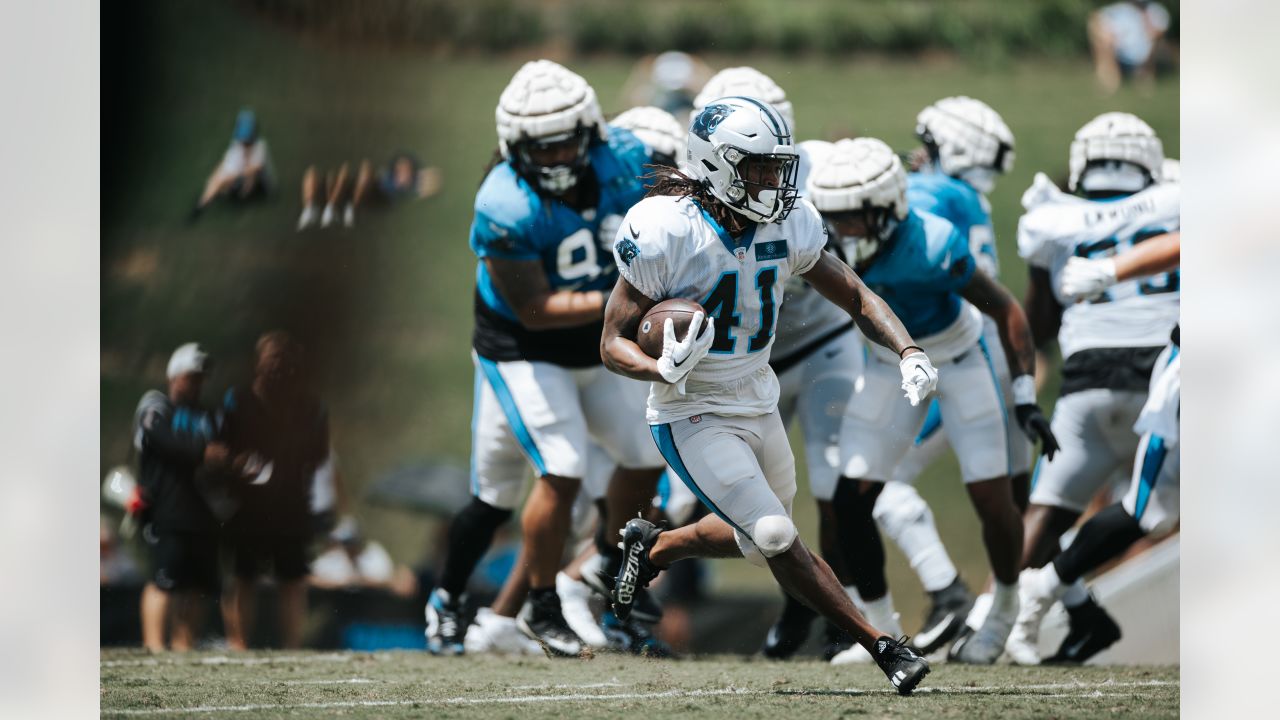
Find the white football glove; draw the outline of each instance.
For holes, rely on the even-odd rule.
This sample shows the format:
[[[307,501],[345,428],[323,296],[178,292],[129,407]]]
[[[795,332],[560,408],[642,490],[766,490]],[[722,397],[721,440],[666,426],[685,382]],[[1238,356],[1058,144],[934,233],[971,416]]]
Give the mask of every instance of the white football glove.
[[[920,350],[909,354],[900,360],[900,369],[903,380],[901,387],[905,392],[905,396],[913,406],[917,406],[925,398],[937,388],[938,374],[925,353]]]
[[[676,385],[680,394],[684,394],[684,380],[693,367],[708,353],[714,340],[714,317],[705,317],[703,312],[695,312],[684,340],[677,341],[673,322],[669,317],[664,324],[664,342],[662,355],[657,361],[657,369],[665,381]],[[697,332],[705,318],[706,326],[700,336]]]
[[[1063,269],[1061,276],[1061,287],[1063,294],[1075,301],[1095,299],[1117,282],[1114,260],[1107,258],[1094,260],[1078,257],[1070,257]]]

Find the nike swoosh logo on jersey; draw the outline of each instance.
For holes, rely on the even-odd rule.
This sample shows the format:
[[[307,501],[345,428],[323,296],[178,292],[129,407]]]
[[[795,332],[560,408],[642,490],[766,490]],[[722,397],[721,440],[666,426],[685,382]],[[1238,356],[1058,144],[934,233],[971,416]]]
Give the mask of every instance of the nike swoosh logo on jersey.
[[[633,238],[633,239],[639,240],[639,233],[635,230],[633,225],[629,223],[628,226]]]
[[[915,646],[922,648],[931,645],[951,624],[955,617],[955,613],[948,613],[938,624],[926,631],[918,632],[915,637]]]

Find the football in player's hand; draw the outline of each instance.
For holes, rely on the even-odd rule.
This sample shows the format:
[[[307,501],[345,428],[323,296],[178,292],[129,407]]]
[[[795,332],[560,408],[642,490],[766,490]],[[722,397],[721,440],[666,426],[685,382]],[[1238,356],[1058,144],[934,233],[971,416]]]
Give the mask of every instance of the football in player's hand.
[[[662,301],[649,310],[642,320],[637,333],[636,342],[645,353],[655,359],[662,356],[664,337],[664,326],[666,319],[670,318],[673,322],[676,339],[681,341],[685,338],[695,313],[705,311],[698,303],[684,299],[675,298]],[[705,319],[700,332],[706,329]]]

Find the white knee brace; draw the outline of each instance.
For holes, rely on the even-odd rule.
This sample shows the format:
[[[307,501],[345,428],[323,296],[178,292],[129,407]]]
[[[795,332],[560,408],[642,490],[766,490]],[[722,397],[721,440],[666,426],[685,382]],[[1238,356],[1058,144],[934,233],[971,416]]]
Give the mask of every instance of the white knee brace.
[[[919,520],[929,517],[930,510],[913,486],[900,482],[888,482],[877,499],[873,511],[873,517],[884,533],[891,538],[895,539],[910,526]]]
[[[772,558],[789,550],[798,536],[798,531],[792,520],[788,517],[780,515],[769,515],[757,520],[754,529],[753,542],[765,558]]]

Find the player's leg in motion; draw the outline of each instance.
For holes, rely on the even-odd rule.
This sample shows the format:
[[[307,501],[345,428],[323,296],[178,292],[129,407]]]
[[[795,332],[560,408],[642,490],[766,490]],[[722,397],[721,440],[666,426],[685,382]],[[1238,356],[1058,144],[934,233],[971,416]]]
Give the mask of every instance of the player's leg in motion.
[[[624,612],[635,588],[647,584],[664,566],[687,557],[724,557],[739,552],[756,564],[766,564],[785,590],[836,624],[869,650],[900,693],[909,694],[929,670],[928,664],[901,644],[881,632],[858,611],[828,565],[805,547],[790,517],[790,505],[795,493],[794,461],[778,413],[755,417],[726,417],[707,414],[651,428],[661,450],[673,469],[714,514],[693,525],[664,533],[641,519],[630,521],[624,532],[624,567],[615,587],[615,607]]]
[[[433,653],[462,654],[467,629],[464,617],[464,608],[466,587],[477,564],[490,547],[496,530],[511,517],[523,490],[527,467],[519,440],[509,424],[497,395],[481,369],[477,367],[473,416],[471,501],[453,519],[449,529],[448,546],[438,587],[433,591],[426,608],[428,648]]]
[[[972,594],[959,575],[938,533],[931,509],[911,483],[950,447],[942,430],[940,409],[936,397],[930,405],[925,422],[903,460],[894,471],[893,480],[885,485],[873,508],[873,516],[880,530],[902,550],[930,598],[930,606],[920,630],[912,639],[912,648],[923,654],[928,654],[949,642],[960,632],[973,603]]]
[[[1052,460],[1040,457],[1031,482],[1030,502],[1024,514],[1024,543],[1021,565],[1027,569],[1043,568],[1060,550],[1060,538],[1078,519],[1096,493],[1118,468],[1126,467],[1133,457],[1138,439],[1131,430],[1145,400],[1144,393],[1107,389],[1086,389],[1063,395],[1056,403],[1051,423],[1061,448]],[[1029,665],[1039,663],[1039,624],[1020,618],[1010,635],[1006,648],[1015,662]],[[1106,615],[1081,582],[1075,582],[1061,599],[1071,617],[1092,622]]]

